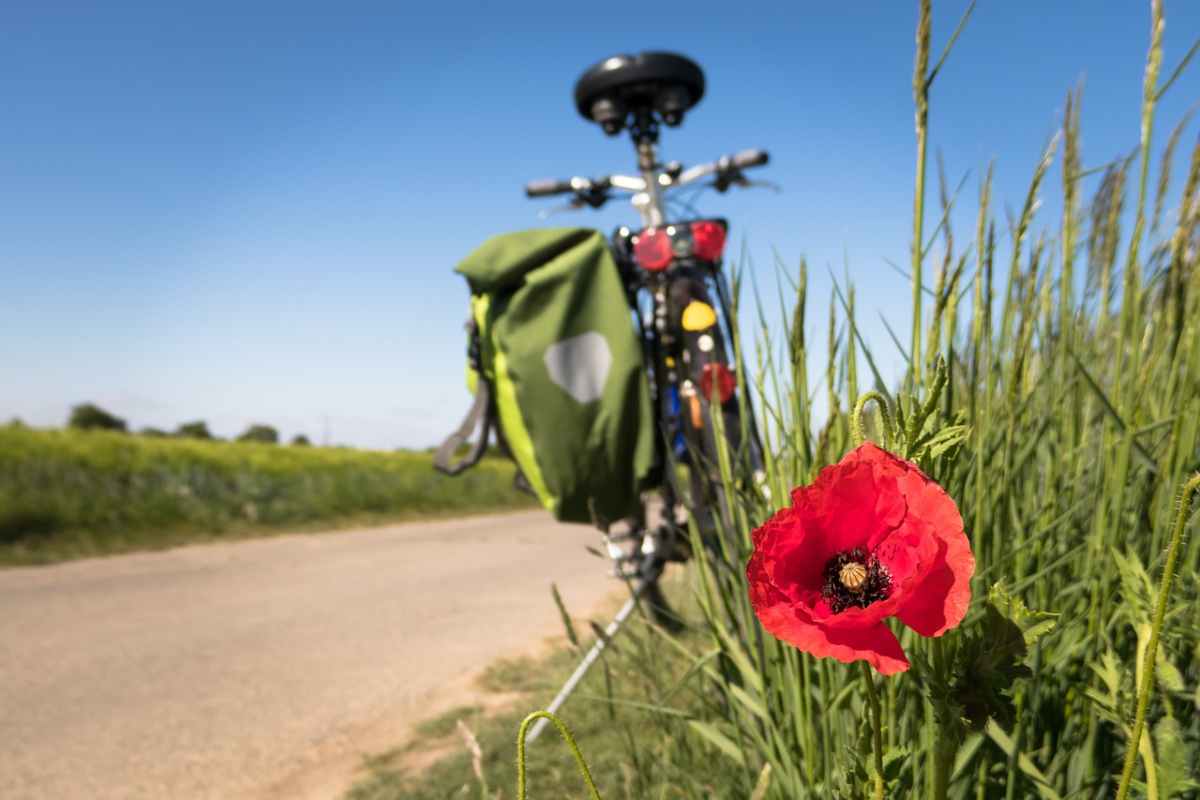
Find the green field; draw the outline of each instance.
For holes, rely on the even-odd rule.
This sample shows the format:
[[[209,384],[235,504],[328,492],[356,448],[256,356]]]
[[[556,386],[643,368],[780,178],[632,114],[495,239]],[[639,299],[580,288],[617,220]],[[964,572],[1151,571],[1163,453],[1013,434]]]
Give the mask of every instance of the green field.
[[[488,459],[459,478],[447,478],[433,471],[429,454],[141,437],[102,431],[44,430],[0,426],[0,563],[35,563],[134,550],[160,548],[188,542],[277,531],[532,507],[534,501],[512,489],[513,467],[505,461]]]

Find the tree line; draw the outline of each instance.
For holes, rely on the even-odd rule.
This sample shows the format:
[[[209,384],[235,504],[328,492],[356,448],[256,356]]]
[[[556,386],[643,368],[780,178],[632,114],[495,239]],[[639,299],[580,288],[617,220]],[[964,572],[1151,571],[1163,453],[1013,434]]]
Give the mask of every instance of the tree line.
[[[117,416],[93,403],[83,403],[72,407],[67,424],[68,428],[80,430],[103,430],[130,433],[126,420]],[[205,421],[197,420],[182,423],[171,432],[152,427],[145,427],[137,431],[138,435],[154,437],[167,437],[215,440],[219,438],[210,432]],[[277,429],[269,424],[253,423],[233,441],[279,444],[280,437]],[[289,443],[296,446],[309,446],[312,442],[303,434],[296,434]]]

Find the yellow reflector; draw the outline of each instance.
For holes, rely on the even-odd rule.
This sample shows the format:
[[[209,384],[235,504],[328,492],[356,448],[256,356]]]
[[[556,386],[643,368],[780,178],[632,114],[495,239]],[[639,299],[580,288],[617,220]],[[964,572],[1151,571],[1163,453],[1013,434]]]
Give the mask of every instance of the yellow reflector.
[[[693,300],[684,310],[682,317],[682,325],[685,330],[694,332],[705,330],[713,326],[717,319],[714,309],[709,305],[700,301]]]

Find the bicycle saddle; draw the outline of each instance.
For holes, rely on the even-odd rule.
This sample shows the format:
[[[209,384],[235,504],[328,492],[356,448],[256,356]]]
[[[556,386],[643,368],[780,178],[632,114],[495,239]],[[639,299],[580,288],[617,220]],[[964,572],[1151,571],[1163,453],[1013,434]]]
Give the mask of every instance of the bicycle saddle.
[[[705,85],[704,72],[694,61],[678,54],[663,52],[644,52],[636,55],[616,55],[599,62],[587,70],[576,83],[574,97],[578,111],[585,119],[598,123],[610,135],[616,135],[624,126],[629,113],[645,116],[656,110],[666,125],[673,127],[681,123],[685,112],[694,106],[703,96]]]

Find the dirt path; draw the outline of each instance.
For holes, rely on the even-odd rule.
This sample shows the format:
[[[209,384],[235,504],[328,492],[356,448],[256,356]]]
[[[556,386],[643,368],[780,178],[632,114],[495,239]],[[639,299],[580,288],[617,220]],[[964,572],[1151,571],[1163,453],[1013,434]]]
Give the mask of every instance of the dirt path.
[[[48,567],[0,570],[0,798],[327,798],[341,795],[363,755],[399,743],[410,724],[460,700],[475,672],[496,657],[521,653],[562,629],[548,587],[555,580],[573,614],[586,614],[617,589],[603,563],[582,549],[599,538],[593,528],[557,525],[542,511],[317,535],[300,535],[83,561]]]

